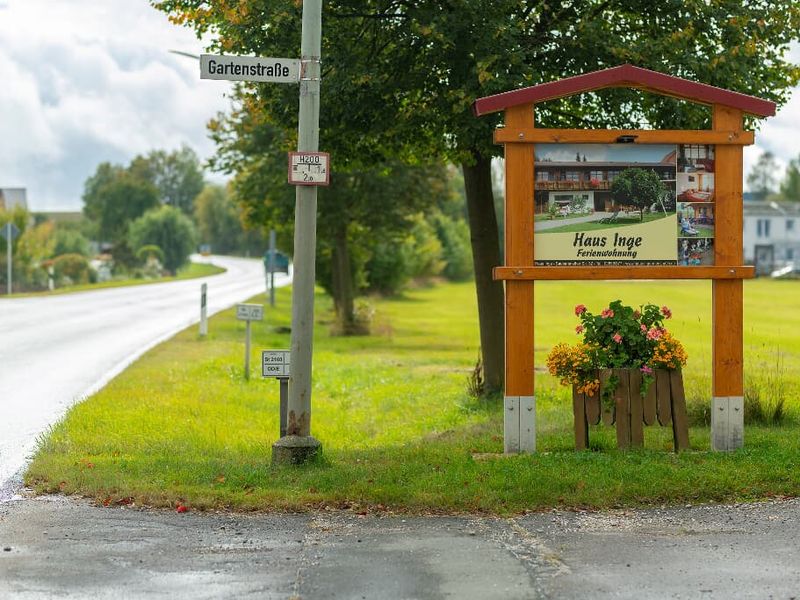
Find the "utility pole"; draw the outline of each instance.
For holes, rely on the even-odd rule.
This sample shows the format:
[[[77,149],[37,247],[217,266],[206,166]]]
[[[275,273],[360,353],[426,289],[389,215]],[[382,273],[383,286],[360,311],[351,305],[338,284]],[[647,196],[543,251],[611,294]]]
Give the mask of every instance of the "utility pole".
[[[294,247],[294,270],[292,290],[291,375],[290,375],[286,435],[273,445],[272,460],[274,464],[300,464],[318,454],[322,444],[311,436],[311,388],[316,239],[317,186],[297,185],[296,192]],[[298,152],[318,152],[319,142],[321,23],[322,0],[303,0],[301,47],[301,72],[299,102]]]

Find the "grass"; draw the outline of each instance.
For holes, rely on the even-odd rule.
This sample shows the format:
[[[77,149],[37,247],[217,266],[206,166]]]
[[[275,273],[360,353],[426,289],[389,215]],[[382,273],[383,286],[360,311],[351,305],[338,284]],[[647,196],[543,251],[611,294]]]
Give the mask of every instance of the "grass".
[[[558,227],[550,229],[544,229],[538,232],[542,234],[575,232],[578,231],[589,231],[622,227],[630,225],[637,225],[654,221],[667,217],[674,217],[676,213],[667,213],[656,212],[652,213],[645,213],[642,221],[638,213],[633,213],[629,216],[626,214],[621,213],[613,223],[601,223],[600,220],[581,223],[568,224]]]
[[[473,284],[449,284],[407,292],[403,297],[377,301],[372,337],[330,338],[330,300],[318,294],[312,432],[323,443],[324,455],[317,463],[297,468],[270,468],[270,446],[278,437],[278,384],[271,380],[245,380],[242,373],[244,328],[230,310],[211,319],[209,338],[200,340],[192,327],[151,351],[99,393],[77,406],[43,438],[25,479],[38,492],[81,494],[102,502],[174,506],[179,502],[196,509],[299,510],[327,506],[406,512],[515,514],[557,506],[587,508],[742,500],[798,494],[800,481],[800,312],[796,308],[798,282],[746,281],[746,384],[767,396],[779,381],[785,399],[783,424],[748,426],[744,449],[730,453],[710,453],[708,427],[690,428],[691,452],[672,454],[670,428],[647,427],[644,451],[617,451],[612,427],[592,428],[592,451],[574,452],[571,410],[566,391],[545,374],[537,374],[538,453],[502,458],[502,412],[497,401],[474,401],[466,392],[467,378],[477,355],[477,322]],[[548,282],[537,285],[537,365],[554,343],[569,338],[576,322],[571,307],[579,301],[596,310],[615,297],[632,304],[653,301],[673,309],[672,329],[687,347],[691,361],[685,373],[689,397],[708,405],[710,394],[710,282]],[[253,364],[258,364],[258,348],[288,348],[288,336],[279,332],[289,325],[289,290],[280,289],[275,309],[266,308],[266,321],[254,324]]]
[[[104,282],[72,285],[58,288],[52,291],[47,290],[39,292],[17,293],[0,297],[0,300],[4,297],[19,298],[23,297],[60,295],[83,291],[161,283],[199,278],[223,273],[227,269],[212,264],[192,262],[179,269],[175,276],[162,277],[158,279],[140,279],[136,278],[122,279],[116,279]]]

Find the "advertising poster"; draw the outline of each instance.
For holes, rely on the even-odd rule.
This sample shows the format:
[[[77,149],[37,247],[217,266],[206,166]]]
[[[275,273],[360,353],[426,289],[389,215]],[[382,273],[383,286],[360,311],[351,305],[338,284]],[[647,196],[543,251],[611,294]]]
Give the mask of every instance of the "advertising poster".
[[[625,265],[630,264],[675,265],[678,261],[678,239],[676,223],[676,178],[679,149],[674,145],[620,144],[537,144],[535,148],[535,260],[537,265]]]
[[[714,265],[714,249],[715,225],[714,146],[704,145],[679,145],[678,149],[677,190],[677,207],[678,265],[685,266]]]

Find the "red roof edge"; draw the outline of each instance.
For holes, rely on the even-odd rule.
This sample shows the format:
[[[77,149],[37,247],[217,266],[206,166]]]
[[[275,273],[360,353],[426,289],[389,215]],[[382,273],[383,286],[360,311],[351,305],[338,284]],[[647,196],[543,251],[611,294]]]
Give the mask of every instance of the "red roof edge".
[[[770,101],[725,89],[634,66],[628,63],[618,66],[529,87],[477,99],[473,104],[473,112],[476,117],[524,104],[532,104],[608,87],[643,87],[650,91],[705,104],[718,104],[742,110],[743,112],[760,117],[775,116],[776,104]]]

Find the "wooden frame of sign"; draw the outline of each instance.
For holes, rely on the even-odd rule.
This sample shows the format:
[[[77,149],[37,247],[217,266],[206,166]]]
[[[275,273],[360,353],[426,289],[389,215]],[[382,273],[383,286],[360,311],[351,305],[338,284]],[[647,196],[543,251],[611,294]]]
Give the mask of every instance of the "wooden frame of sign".
[[[494,141],[505,146],[505,265],[494,268],[494,279],[505,281],[505,453],[535,451],[534,344],[534,281],[541,280],[684,279],[709,279],[713,281],[713,356],[712,449],[728,450],[743,446],[743,279],[755,277],[754,267],[743,265],[743,207],[742,202],[743,146],[755,143],[753,132],[743,130],[743,113],[764,117],[775,115],[775,104],[766,100],[629,65],[621,66],[479,99],[472,105],[475,116],[504,111],[504,127],[496,130]],[[638,144],[702,144],[715,146],[715,233],[713,266],[642,265],[620,266],[536,266],[534,224],[535,200],[534,143],[609,144],[621,141]],[[534,113],[536,103],[607,87],[630,87],[712,106],[712,126],[710,130],[570,130],[535,128]]]

